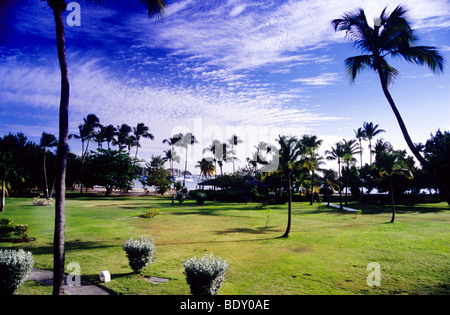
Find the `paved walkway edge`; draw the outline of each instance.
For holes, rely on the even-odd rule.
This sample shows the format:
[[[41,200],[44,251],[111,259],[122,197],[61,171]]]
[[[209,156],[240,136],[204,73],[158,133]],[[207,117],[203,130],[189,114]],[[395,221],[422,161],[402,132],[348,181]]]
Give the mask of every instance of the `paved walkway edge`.
[[[111,291],[81,278],[81,286],[71,286],[67,285],[66,276],[65,277],[65,283],[64,290],[66,294],[73,295],[111,295],[115,294]],[[49,270],[34,268],[27,280],[37,281],[47,285],[53,285],[53,271]]]
[[[348,207],[343,207],[343,210],[353,212],[357,212],[360,210],[350,208]],[[329,205],[326,203],[322,203],[326,206],[333,207],[338,209],[341,207],[338,205],[330,203]]]

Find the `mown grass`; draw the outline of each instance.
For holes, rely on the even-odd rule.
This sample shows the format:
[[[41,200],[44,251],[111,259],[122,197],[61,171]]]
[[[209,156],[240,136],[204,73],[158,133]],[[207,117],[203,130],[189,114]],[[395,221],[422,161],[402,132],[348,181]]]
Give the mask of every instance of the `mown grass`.
[[[261,295],[284,294],[450,294],[449,208],[445,203],[397,207],[396,223],[389,224],[391,208],[352,203],[348,206],[362,210],[362,214],[344,213],[316,204],[312,206],[307,203],[294,203],[292,227],[289,239],[279,238],[285,230],[287,219],[287,205],[265,206],[256,203],[240,204],[207,201],[202,207],[190,200],[172,206],[169,197],[84,197],[67,200],[66,262],[79,262],[83,277],[96,282],[101,270],[110,270],[112,281],[103,285],[119,294],[190,294],[185,279],[181,260],[193,256],[201,257],[212,252],[217,257],[223,257],[231,264],[220,294]],[[52,269],[52,248],[54,207],[34,207],[29,198],[8,198],[6,211],[0,216],[30,225],[30,236],[37,239],[32,243],[0,243],[0,247],[25,248],[33,253],[36,267]],[[122,248],[125,240],[131,237],[145,236],[155,240],[157,260],[140,275],[133,274]],[[366,281],[369,272],[366,266],[371,262],[379,262],[381,269],[381,286],[369,287]],[[19,290],[18,294],[39,294],[39,286],[29,282]],[[154,207],[160,209],[161,214],[151,219],[140,218],[144,211]],[[154,284],[147,281],[148,275],[171,279],[163,284]],[[42,290],[45,295],[50,291]]]

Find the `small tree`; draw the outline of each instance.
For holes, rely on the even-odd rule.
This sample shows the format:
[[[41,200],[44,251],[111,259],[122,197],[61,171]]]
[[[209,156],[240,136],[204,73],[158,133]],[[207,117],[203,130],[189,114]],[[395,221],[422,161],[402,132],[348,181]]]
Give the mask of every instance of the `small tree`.
[[[83,168],[82,179],[87,187],[95,185],[104,186],[106,189],[106,195],[111,194],[114,189],[118,189],[126,191],[132,188],[134,179],[137,179],[137,167],[128,154],[121,151],[112,150],[98,149],[97,151],[87,157],[85,168]]]

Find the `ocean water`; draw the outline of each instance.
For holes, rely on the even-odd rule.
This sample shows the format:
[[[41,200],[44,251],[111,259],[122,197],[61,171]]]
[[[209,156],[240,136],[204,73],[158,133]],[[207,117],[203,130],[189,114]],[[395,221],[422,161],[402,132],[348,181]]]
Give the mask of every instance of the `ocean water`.
[[[197,183],[202,181],[201,179],[199,182],[199,175],[188,175],[187,177],[186,175],[185,186],[186,186],[188,190],[195,190],[197,186]],[[140,189],[144,188],[143,187],[139,180],[135,180],[134,183],[134,187]],[[183,182],[183,176],[176,176],[175,179],[175,181],[179,181]],[[154,190],[155,188],[156,187],[152,186],[151,185],[150,190]]]

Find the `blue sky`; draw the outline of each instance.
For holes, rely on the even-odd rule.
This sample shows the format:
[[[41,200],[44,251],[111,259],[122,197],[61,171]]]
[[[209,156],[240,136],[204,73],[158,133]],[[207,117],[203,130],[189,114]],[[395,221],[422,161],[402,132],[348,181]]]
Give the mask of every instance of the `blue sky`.
[[[131,126],[143,121],[155,136],[155,141],[144,140],[139,157],[148,160],[152,154],[160,154],[169,147],[161,142],[175,133],[193,132],[200,141],[188,154],[191,161],[201,160],[203,150],[214,139],[225,140],[237,132],[245,142],[236,149],[241,162],[255,151],[254,146],[260,141],[274,142],[278,134],[295,135],[314,134],[324,141],[320,151],[329,150],[338,140],[354,138],[354,131],[366,121],[378,124],[387,131],[381,137],[399,149],[405,149],[406,145],[375,73],[363,72],[354,84],[350,83],[345,72],[344,59],[361,53],[331,28],[330,21],[355,8],[363,7],[370,21],[387,5],[391,10],[399,3],[409,8],[408,16],[419,38],[418,45],[436,46],[448,63],[450,59],[450,0],[361,1],[305,0],[301,1],[255,0],[202,1],[198,0],[168,1],[165,18],[157,22],[150,20],[138,4],[126,6],[120,3],[108,8],[94,6],[80,0],[81,26],[66,26],[67,57],[71,87],[70,110],[70,133],[76,133],[78,125],[87,114],[95,113],[102,123],[118,125],[126,122]],[[58,135],[59,73],[52,12],[45,2],[34,0],[2,0],[0,31],[0,135],[22,131],[33,141],[38,141],[42,131]],[[433,75],[427,68],[409,64],[400,60],[391,61],[401,73],[391,91],[414,142],[424,142],[439,129],[450,130],[450,112],[449,99],[450,77],[447,71],[440,75]],[[80,143],[71,139],[70,148],[77,153],[80,149]],[[224,170],[231,170],[230,163]],[[367,149],[364,158],[368,162]]]

